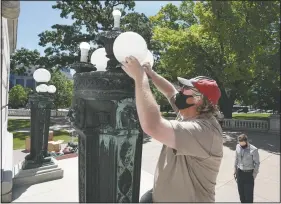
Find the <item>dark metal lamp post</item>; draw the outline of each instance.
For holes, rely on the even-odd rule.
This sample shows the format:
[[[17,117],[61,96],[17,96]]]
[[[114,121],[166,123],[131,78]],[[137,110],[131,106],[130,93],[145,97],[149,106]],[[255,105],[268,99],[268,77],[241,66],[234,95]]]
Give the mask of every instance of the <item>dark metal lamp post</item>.
[[[134,82],[124,73],[114,55],[113,50],[113,44],[115,40],[121,33],[119,25],[121,15],[120,11],[114,11],[114,30],[100,33],[97,37],[97,43],[105,47],[108,60],[106,71],[97,71],[95,66],[87,62],[87,57],[90,47],[85,44],[81,44],[81,62],[71,65],[76,71],[74,78],[74,95],[72,103],[72,119],[74,127],[79,135],[79,202],[88,202],[95,203],[99,202],[124,203],[139,202],[139,195],[143,133],[140,127],[135,105]]]
[[[29,98],[29,103],[31,111],[31,127],[30,154],[25,157],[22,168],[23,170],[37,168],[49,164],[53,164],[52,160],[48,156],[48,144],[49,128],[50,122],[51,110],[53,106],[53,100],[52,96],[56,91],[56,87],[52,85],[49,86],[45,84],[49,81],[51,77],[50,73],[46,70],[41,68],[36,70],[33,75],[35,80],[40,84],[36,88],[36,93],[31,94]]]

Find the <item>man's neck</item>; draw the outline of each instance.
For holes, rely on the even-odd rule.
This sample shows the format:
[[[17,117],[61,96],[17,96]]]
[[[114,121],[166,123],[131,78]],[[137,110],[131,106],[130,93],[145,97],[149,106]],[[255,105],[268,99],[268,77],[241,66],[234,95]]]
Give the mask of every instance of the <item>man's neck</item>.
[[[184,120],[193,119],[198,117],[200,115],[196,114],[185,114],[181,115],[181,118]]]

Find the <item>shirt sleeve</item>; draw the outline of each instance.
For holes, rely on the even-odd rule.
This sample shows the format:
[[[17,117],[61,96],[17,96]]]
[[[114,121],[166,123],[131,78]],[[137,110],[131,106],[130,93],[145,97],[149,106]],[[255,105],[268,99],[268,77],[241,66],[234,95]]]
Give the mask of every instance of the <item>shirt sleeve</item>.
[[[207,158],[210,157],[210,153],[212,145],[213,139],[212,134],[207,134],[207,131],[205,131],[201,124],[196,122],[190,121],[183,121],[171,120],[170,122],[174,130],[175,136],[175,145],[176,155],[186,155],[203,158]]]
[[[257,148],[255,151],[254,149],[253,155],[254,169],[254,171],[253,176],[256,177],[259,172],[260,160],[258,150]]]
[[[238,160],[237,147],[236,145],[235,154],[235,159],[234,166],[234,170],[237,170]]]

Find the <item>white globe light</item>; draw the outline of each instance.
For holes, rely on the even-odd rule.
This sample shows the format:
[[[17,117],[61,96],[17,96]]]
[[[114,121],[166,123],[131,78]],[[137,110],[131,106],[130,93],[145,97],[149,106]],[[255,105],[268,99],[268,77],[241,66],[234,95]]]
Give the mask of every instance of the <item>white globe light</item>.
[[[48,90],[48,85],[44,84],[41,84],[37,86],[36,89],[37,92],[47,92]]]
[[[38,85],[36,88],[36,92],[40,92],[40,87]]]
[[[121,13],[119,10],[114,10],[112,13],[114,20],[114,28],[119,28],[120,27],[120,23]]]
[[[48,92],[51,93],[55,93],[56,91],[56,87],[53,85],[49,85],[48,88]]]
[[[142,62],[146,57],[148,49],[147,48],[147,44],[143,37],[140,35],[134,32],[127,32],[120,34],[116,39],[113,46],[113,51],[116,58],[119,62],[124,62],[126,57],[133,56],[138,59],[139,62]]]
[[[147,55],[145,59],[146,60],[142,60],[144,61],[140,64],[143,65],[145,63],[149,62],[152,68],[154,64],[154,58],[152,52],[148,50]]]
[[[91,63],[96,66],[98,72],[99,71],[106,71],[107,63],[108,59],[109,60],[106,56],[106,53],[105,48],[100,48],[96,50],[92,53],[91,58]]]
[[[41,82],[45,83],[49,81],[50,81],[51,77],[51,75],[49,71],[45,69],[41,68],[37,69],[33,74],[33,78],[34,78],[36,82]]]
[[[117,9],[112,12],[113,17],[117,16],[120,17],[121,17],[121,13],[120,10]]]
[[[88,60],[87,61],[88,57],[88,53],[90,49],[90,44],[86,42],[82,42],[80,45],[81,54],[80,59],[81,62],[87,62]]]
[[[80,49],[83,50],[83,49],[86,50],[90,50],[90,44],[86,42],[82,42],[81,44],[80,42]]]

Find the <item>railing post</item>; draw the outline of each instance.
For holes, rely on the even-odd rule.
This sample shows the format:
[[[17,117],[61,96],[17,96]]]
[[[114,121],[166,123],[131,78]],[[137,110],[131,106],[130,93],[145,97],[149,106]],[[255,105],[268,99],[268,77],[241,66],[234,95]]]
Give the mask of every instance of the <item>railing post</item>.
[[[280,115],[278,114],[272,114],[269,118],[269,132],[272,133],[280,134]]]

